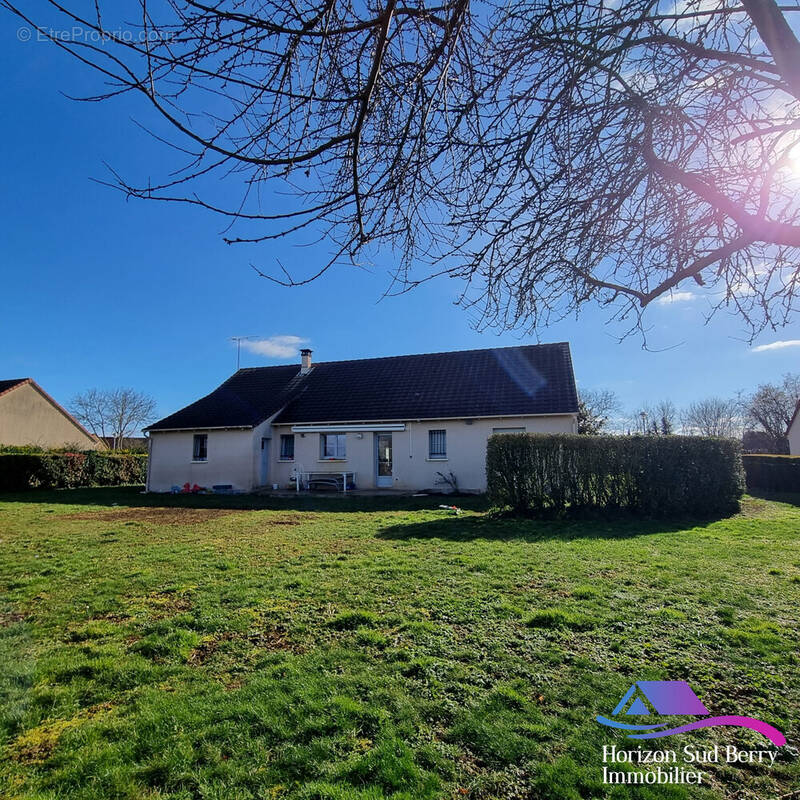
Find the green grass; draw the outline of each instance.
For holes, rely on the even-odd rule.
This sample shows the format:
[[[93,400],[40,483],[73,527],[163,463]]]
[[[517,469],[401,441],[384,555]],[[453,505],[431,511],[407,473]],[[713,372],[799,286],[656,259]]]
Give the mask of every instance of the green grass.
[[[785,748],[774,767],[709,765],[709,787],[610,787],[601,785],[601,745],[637,746],[593,719],[610,711],[634,679],[688,679],[712,713],[763,717],[798,744],[800,708],[800,506],[748,497],[742,515],[704,522],[501,519],[487,514],[480,499],[459,501],[469,510],[457,517],[437,508],[439,498],[286,500],[222,497],[149,497],[132,490],[101,489],[0,496],[0,797],[44,800],[117,798],[331,800],[673,798],[779,798],[800,786],[798,751]],[[727,744],[763,749],[768,743],[756,733],[714,728],[642,747]]]

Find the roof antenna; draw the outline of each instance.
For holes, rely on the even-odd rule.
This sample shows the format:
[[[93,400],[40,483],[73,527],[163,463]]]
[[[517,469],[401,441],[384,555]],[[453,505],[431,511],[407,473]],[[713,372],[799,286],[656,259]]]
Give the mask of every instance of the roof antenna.
[[[237,350],[237,372],[240,368],[240,354],[241,342],[255,339],[260,338],[256,335],[248,335],[246,336],[236,336],[230,337],[230,341],[236,342]]]

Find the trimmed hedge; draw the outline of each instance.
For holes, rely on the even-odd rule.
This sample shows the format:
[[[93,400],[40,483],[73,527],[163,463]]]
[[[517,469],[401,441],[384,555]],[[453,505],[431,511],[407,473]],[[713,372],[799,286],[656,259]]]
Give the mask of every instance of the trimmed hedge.
[[[745,454],[743,458],[747,488],[776,492],[800,492],[800,456],[775,455],[767,454]]]
[[[596,436],[556,434],[502,434],[489,437],[487,452],[488,497],[496,505],[524,512],[589,508],[630,510],[649,516],[684,514],[703,515],[734,512],[745,489],[740,442],[728,439],[679,436]]]
[[[112,453],[89,451],[59,453],[53,452],[18,454],[0,454],[0,491],[16,491],[38,488],[48,489],[142,484],[146,481],[147,455],[123,455]]]

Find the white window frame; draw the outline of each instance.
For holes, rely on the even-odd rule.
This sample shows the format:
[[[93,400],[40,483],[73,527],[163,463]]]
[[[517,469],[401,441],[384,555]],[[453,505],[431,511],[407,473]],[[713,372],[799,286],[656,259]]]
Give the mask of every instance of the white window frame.
[[[320,461],[342,461],[346,460],[346,433],[320,433],[319,447]],[[328,437],[337,440],[334,449],[335,455],[330,455],[326,454],[328,447]]]
[[[525,427],[501,427],[497,428],[493,428],[492,431],[493,435],[504,434],[518,434],[527,432]]]
[[[291,462],[295,460],[295,447],[296,443],[294,434],[280,434],[279,443],[279,461]],[[283,454],[284,448],[284,441],[288,441],[291,440],[292,444],[291,446],[292,452],[292,456],[286,456]]]
[[[208,461],[208,434],[193,434],[192,461],[194,463],[204,463]],[[199,456],[198,451],[202,449],[205,453],[204,457]],[[198,448],[198,443],[202,438],[203,444],[202,448]]]

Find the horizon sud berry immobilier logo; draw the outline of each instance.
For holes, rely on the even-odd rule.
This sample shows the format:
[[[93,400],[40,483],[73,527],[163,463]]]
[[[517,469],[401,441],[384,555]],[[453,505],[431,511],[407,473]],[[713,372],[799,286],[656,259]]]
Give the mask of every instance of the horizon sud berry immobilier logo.
[[[733,744],[698,747],[690,742],[681,749],[627,749],[612,745],[603,745],[603,782],[635,784],[703,784],[703,772],[695,768],[699,765],[717,763],[774,765],[778,749],[786,744],[786,738],[782,732],[764,721],[748,716],[733,715],[713,716],[686,681],[643,681],[633,683],[609,716],[598,715],[595,720],[605,726],[625,732],[627,739],[646,740],[670,737],[700,729],[721,726],[743,728],[758,732],[775,747],[766,749],[741,749]],[[674,721],[632,722],[630,718],[657,717],[697,717],[694,721],[675,725]],[[608,764],[628,766],[626,770],[613,770]],[[690,765],[688,770],[681,763]]]

